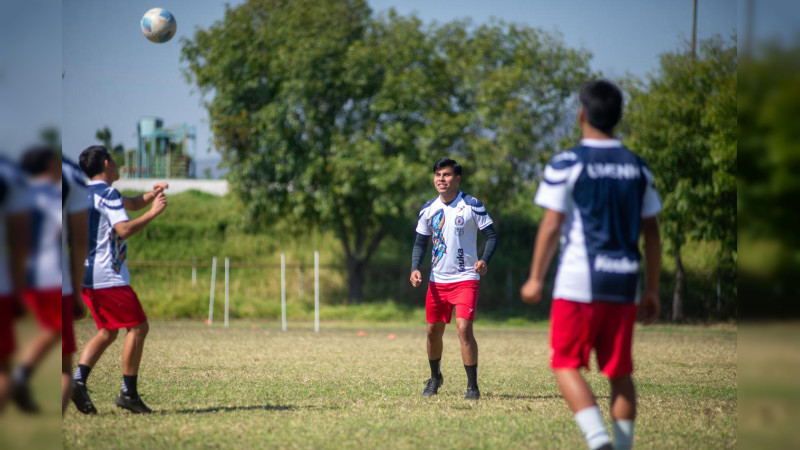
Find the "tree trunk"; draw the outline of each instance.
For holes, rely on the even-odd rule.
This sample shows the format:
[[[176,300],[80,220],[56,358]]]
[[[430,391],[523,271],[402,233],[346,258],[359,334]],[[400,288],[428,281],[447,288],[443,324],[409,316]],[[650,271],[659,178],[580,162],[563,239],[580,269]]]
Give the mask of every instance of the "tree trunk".
[[[363,298],[363,287],[366,269],[367,266],[366,261],[360,260],[354,257],[347,257],[348,283],[348,304],[358,304],[362,302]]]
[[[683,268],[680,252],[680,248],[678,248],[674,251],[675,269],[675,281],[673,295],[672,321],[682,321],[684,317],[683,310],[683,296],[685,280],[685,276],[684,267]]]

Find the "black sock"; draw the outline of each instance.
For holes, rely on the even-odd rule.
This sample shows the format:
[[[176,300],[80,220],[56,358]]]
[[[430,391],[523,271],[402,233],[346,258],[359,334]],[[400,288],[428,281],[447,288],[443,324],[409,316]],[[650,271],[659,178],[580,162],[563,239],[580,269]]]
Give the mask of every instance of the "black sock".
[[[31,374],[32,374],[33,370],[30,366],[20,366],[14,371],[13,379],[15,383],[23,385],[27,384]]]
[[[92,368],[86,365],[79,364],[76,369],[73,376],[74,380],[81,383],[85,385]]]
[[[137,387],[137,381],[138,375],[123,375],[123,382],[122,389],[123,393],[129,396],[134,397],[138,396]]]
[[[467,388],[478,388],[477,379],[477,364],[470,366],[464,365],[467,375]]]
[[[429,360],[430,367],[431,373],[431,378],[441,378],[441,373],[440,368],[441,356],[439,359],[433,360]]]

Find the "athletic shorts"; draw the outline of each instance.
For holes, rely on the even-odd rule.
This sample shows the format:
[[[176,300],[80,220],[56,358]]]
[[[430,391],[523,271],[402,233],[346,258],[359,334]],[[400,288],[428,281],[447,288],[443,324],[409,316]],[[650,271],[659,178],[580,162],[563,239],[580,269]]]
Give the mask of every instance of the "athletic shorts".
[[[23,295],[26,306],[30,309],[33,314],[42,328],[53,331],[62,331],[62,303],[61,288],[59,288],[44,290],[26,290]]]
[[[13,297],[7,296],[0,296],[0,360],[10,357],[13,353],[15,349],[14,326],[14,301]]]
[[[456,317],[474,321],[478,295],[479,280],[469,280],[454,283],[442,283],[430,282],[428,288],[426,299],[426,311],[427,323],[432,323],[441,322],[450,323],[453,309],[455,307]]]
[[[88,289],[84,288],[82,292],[85,303],[89,307],[98,329],[112,330],[132,327],[147,321],[147,320],[137,295],[130,286],[123,286],[100,289]]]
[[[66,295],[61,298],[62,316],[62,355],[70,355],[76,351],[76,346],[74,330],[73,295]]]
[[[551,369],[566,369],[589,368],[590,352],[595,349],[599,370],[612,380],[633,373],[632,348],[633,329],[636,317],[637,305],[606,302],[581,303],[560,299],[554,299],[551,309]]]

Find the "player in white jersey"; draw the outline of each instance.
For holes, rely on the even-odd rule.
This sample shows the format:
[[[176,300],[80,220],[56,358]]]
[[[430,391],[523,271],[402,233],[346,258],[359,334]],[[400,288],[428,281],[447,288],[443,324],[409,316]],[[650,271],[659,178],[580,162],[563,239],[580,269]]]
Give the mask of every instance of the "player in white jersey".
[[[86,272],[83,284],[83,297],[96,323],[98,331],[84,346],[74,375],[75,385],[72,399],[79,411],[85,414],[93,414],[97,412],[88,394],[86,383],[91,370],[107,348],[115,341],[121,328],[127,329],[122,352],[123,387],[114,402],[117,406],[135,413],[152,413],[140,398],[137,388],[138,374],[145,338],[149,330],[148,322],[137,295],[129,285],[130,279],[126,263],[127,257],[127,239],[142,230],[166,208],[167,202],[163,191],[168,187],[166,183],[155,183],[153,191],[134,198],[124,197],[110,185],[120,177],[117,166],[107,149],[101,146],[92,146],[83,151],[80,157],[80,167],[90,179],[88,183],[91,207],[89,214],[89,254],[86,260]],[[130,220],[125,209],[136,210],[142,209],[152,203],[150,210],[136,219]]]
[[[424,396],[436,395],[443,382],[440,366],[443,347],[442,337],[447,323],[451,321],[452,313],[455,308],[458,335],[461,343],[462,360],[467,374],[467,388],[465,399],[476,400],[481,398],[477,380],[478,346],[474,336],[473,329],[480,277],[487,273],[488,265],[498,243],[492,220],[481,202],[459,190],[462,168],[456,161],[443,157],[433,165],[433,183],[440,196],[425,204],[419,213],[410,278],[411,283],[415,288],[423,282],[420,268],[428,240],[433,238],[432,267],[426,300],[427,332],[427,350],[431,374],[423,392]],[[485,251],[479,260],[477,253],[477,233],[480,229],[486,238]]]
[[[636,410],[636,394],[633,380],[632,339],[639,295],[639,237],[644,236],[646,267],[645,287],[639,308],[645,315],[645,325],[657,318],[659,308],[658,291],[661,253],[657,217],[661,204],[654,187],[653,177],[643,160],[612,138],[614,128],[622,116],[622,93],[613,83],[596,79],[581,90],[579,118],[584,138],[579,146],[557,154],[548,164],[534,202],[547,210],[538,231],[530,277],[521,290],[523,300],[532,304],[541,300],[545,274],[561,237],[563,244],[553,295],[551,310],[551,365],[559,387],[591,449],[611,449],[611,440],[591,389],[578,369],[588,368],[591,350],[595,350],[599,368],[609,379],[614,441],[613,448],[631,448]]]
[[[13,375],[13,399],[23,412],[30,413],[38,413],[39,409],[32,396],[29,388],[29,378],[46,355],[60,340],[62,332],[62,249],[60,240],[62,233],[62,207],[61,172],[57,155],[50,146],[37,146],[27,150],[22,156],[20,166],[27,175],[31,210],[30,214],[31,240],[24,297],[25,303],[39,323],[39,331],[24,348],[19,359],[19,363]]]
[[[65,223],[62,229],[62,322],[62,415],[65,411],[71,394],[73,380],[71,375],[72,355],[76,349],[73,323],[74,319],[83,317],[86,312],[80,289],[85,271],[84,264],[88,251],[88,212],[90,204],[84,176],[78,165],[63,157],[62,162],[62,212]]]
[[[18,308],[22,303],[22,293],[25,277],[25,264],[28,249],[29,227],[28,199],[24,176],[16,165],[0,155],[0,411],[4,410],[11,388],[10,371],[11,357],[15,349],[13,319]]]

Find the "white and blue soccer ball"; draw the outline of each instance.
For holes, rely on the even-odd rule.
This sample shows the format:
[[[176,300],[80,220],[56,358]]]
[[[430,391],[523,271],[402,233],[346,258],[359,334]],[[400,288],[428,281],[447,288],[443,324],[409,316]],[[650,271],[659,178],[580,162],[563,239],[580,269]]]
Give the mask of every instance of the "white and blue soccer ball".
[[[170,40],[175,34],[177,28],[177,24],[173,15],[168,11],[162,8],[153,8],[146,12],[142,18],[140,24],[142,32],[147,39],[156,43],[164,43]]]

